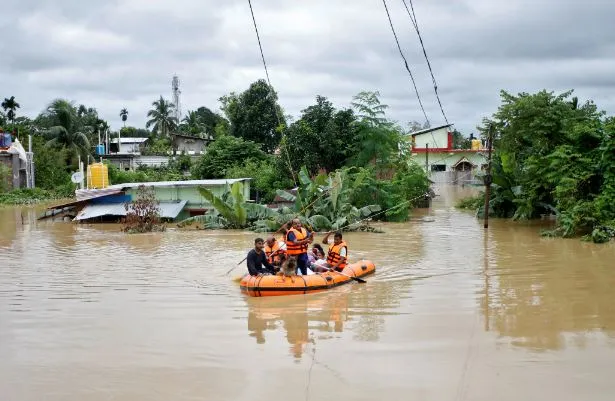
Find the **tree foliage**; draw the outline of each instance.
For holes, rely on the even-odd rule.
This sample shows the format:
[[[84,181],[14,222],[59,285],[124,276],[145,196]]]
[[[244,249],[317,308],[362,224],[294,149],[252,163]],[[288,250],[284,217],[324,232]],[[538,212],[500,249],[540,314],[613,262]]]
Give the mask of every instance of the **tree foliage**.
[[[496,131],[493,178],[494,190],[490,198],[490,214],[518,219],[532,219],[544,214],[556,214],[558,227],[546,234],[568,237],[582,235],[596,242],[604,242],[615,230],[615,125],[612,117],[605,118],[605,113],[598,110],[594,102],[588,101],[581,105],[576,97],[570,98],[572,90],[558,95],[543,90],[534,94],[523,93],[514,96],[502,90],[502,104],[491,119],[486,119],[481,130],[484,136],[489,126],[495,127]]]
[[[242,165],[251,159],[256,161],[266,159],[267,156],[256,143],[231,136],[222,136],[209,146],[206,153],[198,161],[193,168],[192,175],[197,178],[207,179],[222,178],[226,176],[226,171],[234,167]]]
[[[281,147],[281,157],[288,160],[294,174],[297,175],[303,165],[312,174],[316,174],[321,170],[332,171],[345,165],[346,161],[351,157],[356,146],[355,142],[356,134],[354,125],[356,120],[353,111],[349,109],[343,110],[337,110],[333,107],[332,103],[322,96],[317,96],[315,105],[310,106],[303,110],[301,118],[289,126],[285,133],[285,139]],[[286,169],[290,169],[287,162]]]
[[[259,144],[265,152],[272,153],[277,147],[281,138],[281,125],[285,124],[282,110],[277,101],[277,93],[262,79],[251,84],[247,90],[238,95],[234,93],[221,97],[222,109],[230,123],[230,134],[236,137]]]
[[[166,138],[176,128],[179,123],[173,113],[175,106],[170,101],[165,100],[161,95],[160,98],[152,103],[153,108],[146,114],[150,118],[146,123],[146,129],[152,127],[152,132]]]

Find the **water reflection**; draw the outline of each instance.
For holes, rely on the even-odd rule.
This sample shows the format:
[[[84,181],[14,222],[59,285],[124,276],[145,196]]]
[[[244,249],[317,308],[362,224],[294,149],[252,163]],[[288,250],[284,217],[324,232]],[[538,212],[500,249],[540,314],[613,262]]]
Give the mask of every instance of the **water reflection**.
[[[342,290],[341,288],[325,293],[284,297],[247,298],[248,310],[247,324],[249,336],[254,337],[258,344],[266,343],[265,332],[283,329],[286,334],[286,340],[290,347],[289,352],[296,358],[301,358],[308,343],[316,344],[320,340],[330,338],[333,333],[343,333],[344,325],[350,318],[348,312],[349,287]]]
[[[403,282],[397,282],[392,285],[370,281],[366,284],[349,284],[323,293],[280,297],[245,298],[248,309],[247,318],[248,335],[253,338],[257,344],[264,344],[270,341],[278,341],[279,337],[272,334],[283,329],[292,356],[299,359],[305,352],[308,344],[315,346],[320,342],[346,336],[341,333],[348,332],[356,341],[377,341],[381,333],[385,332],[385,320],[386,316],[404,314],[399,310],[400,300],[409,297],[410,280]],[[267,340],[267,332],[271,332],[273,340]]]
[[[615,248],[612,244],[598,246],[582,242],[576,239],[568,240],[541,238],[533,225],[511,225],[496,221],[489,229],[485,258],[484,288],[480,297],[481,309],[485,319],[487,330],[495,330],[514,345],[536,351],[559,350],[569,345],[584,347],[589,339],[600,333],[613,337],[615,333],[615,307],[612,290],[615,286],[615,275],[613,271],[613,259]]]

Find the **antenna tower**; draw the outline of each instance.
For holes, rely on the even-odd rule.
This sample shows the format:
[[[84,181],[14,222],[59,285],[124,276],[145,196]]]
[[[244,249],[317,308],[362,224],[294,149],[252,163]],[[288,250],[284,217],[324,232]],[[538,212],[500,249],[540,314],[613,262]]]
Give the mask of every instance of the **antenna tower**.
[[[177,75],[174,75],[172,81],[172,85],[173,103],[175,107],[174,112],[174,117],[176,117],[178,124],[181,120],[181,107],[180,96],[181,92],[179,88],[179,83],[180,85],[179,79]]]

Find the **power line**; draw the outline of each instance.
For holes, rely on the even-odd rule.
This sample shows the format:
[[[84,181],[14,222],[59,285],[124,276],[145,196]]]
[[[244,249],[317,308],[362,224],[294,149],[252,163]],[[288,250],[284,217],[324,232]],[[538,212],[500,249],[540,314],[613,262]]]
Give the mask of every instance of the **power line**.
[[[413,84],[420,106],[426,121],[429,125],[430,123],[424,108],[414,79],[412,73],[410,69],[407,61],[404,55],[400,45],[395,31],[393,25],[386,2],[387,1],[383,0],[383,2],[387,15],[390,25],[392,31],[399,51],[405,65],[405,67],[409,74]]]
[[[270,87],[272,87],[269,78],[269,76],[266,63],[263,52],[259,34],[258,31],[257,26],[254,15],[253,10],[251,3],[251,0],[248,0],[253,21],[259,46],[262,59],[267,79],[267,81]]]
[[[268,71],[263,51],[257,26],[251,2],[251,0],[248,0],[249,5],[257,38],[260,51],[266,75],[268,85],[270,90],[269,95],[272,95],[272,100],[274,111],[276,117],[278,128],[281,124],[279,115],[275,105],[275,101],[273,98],[273,88],[270,82]],[[286,146],[286,153],[288,165],[295,185],[297,185],[297,182],[288,153],[288,147]]]
[[[447,124],[449,123],[443,108],[438,92],[437,84],[430,64],[419,29],[417,20],[413,6],[412,0],[409,0],[411,12],[405,0],[402,0],[403,3],[410,18],[417,33],[423,52],[425,58],[431,75],[434,87],[434,91],[441,110],[443,116]]]

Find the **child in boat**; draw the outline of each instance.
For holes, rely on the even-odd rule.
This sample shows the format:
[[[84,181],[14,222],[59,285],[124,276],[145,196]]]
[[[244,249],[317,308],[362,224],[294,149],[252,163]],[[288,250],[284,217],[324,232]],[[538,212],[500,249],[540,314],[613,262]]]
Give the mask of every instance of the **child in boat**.
[[[334,235],[334,242],[329,247],[327,258],[325,263],[320,266],[313,264],[313,270],[317,272],[323,272],[331,270],[335,270],[339,272],[343,271],[347,263],[348,256],[347,251],[347,245],[343,240],[342,233],[338,230]],[[324,244],[328,244],[329,235],[333,232],[327,232],[322,242]]]

